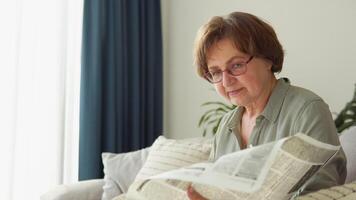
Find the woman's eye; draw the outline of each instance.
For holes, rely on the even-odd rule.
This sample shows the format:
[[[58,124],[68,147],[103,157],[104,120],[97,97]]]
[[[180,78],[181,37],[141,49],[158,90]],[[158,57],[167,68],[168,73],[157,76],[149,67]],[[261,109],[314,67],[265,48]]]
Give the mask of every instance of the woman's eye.
[[[238,69],[242,67],[242,64],[238,63],[233,65],[232,65],[231,69]]]

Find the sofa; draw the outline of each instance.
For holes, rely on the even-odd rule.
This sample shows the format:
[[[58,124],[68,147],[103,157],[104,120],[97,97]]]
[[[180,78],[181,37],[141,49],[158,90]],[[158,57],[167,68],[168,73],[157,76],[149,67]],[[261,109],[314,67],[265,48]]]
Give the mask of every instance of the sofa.
[[[115,162],[128,163],[132,163],[128,165],[120,165],[114,169],[115,176],[119,176],[120,182],[114,182],[107,177],[111,170],[107,168],[109,157],[115,157],[116,154],[103,154],[104,171],[105,175],[104,179],[98,179],[82,181],[72,184],[61,185],[57,186],[41,196],[41,200],[90,200],[111,199],[110,197],[103,197],[103,191],[108,190],[108,188],[116,188],[117,192],[122,193],[127,191],[129,184],[133,182],[137,174],[142,166],[146,161],[150,148],[138,151],[124,154],[119,159],[115,158]],[[356,182],[356,126],[354,126],[342,132],[340,136],[340,141],[347,158],[347,169],[348,171],[345,184]],[[209,144],[208,140],[203,140],[205,145]],[[110,193],[113,189],[109,189]],[[172,146],[170,143],[168,147]],[[203,148],[200,146],[196,148]],[[205,153],[202,159],[204,158]]]

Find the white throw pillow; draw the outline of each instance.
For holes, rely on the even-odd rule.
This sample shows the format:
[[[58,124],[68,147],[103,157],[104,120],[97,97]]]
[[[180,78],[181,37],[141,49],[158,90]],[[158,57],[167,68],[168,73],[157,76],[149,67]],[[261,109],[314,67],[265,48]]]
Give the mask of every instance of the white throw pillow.
[[[137,175],[135,180],[142,180],[154,175],[167,171],[191,165],[200,162],[208,160],[210,152],[212,145],[212,138],[195,138],[178,140],[170,139],[160,136],[155,141],[151,147],[150,152],[145,163],[142,168]]]
[[[104,167],[104,179],[105,183],[103,187],[103,191],[102,200],[110,200],[118,195],[126,192],[131,184],[134,180],[138,172],[141,168],[145,162],[149,153],[149,148],[145,148],[137,151],[125,153],[116,154],[112,153],[102,153],[102,159]]]

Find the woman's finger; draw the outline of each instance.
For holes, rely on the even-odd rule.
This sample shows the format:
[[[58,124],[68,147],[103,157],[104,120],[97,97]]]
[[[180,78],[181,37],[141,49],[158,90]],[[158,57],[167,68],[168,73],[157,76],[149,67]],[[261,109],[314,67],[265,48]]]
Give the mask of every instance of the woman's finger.
[[[208,200],[205,198],[197,192],[196,192],[192,186],[189,186],[187,192],[187,194],[190,199],[191,200]]]

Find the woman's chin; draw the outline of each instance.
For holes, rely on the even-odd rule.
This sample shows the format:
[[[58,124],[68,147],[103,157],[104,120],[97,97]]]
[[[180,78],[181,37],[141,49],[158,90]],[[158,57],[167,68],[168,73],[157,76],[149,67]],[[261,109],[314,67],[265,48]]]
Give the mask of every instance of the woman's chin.
[[[239,106],[239,105],[243,105],[241,100],[236,98],[229,98],[229,102],[234,105]]]
[[[248,105],[251,101],[251,99],[250,98],[246,98],[248,97],[244,95],[242,96],[229,96],[229,99],[228,99],[231,104],[238,106],[244,106]]]

